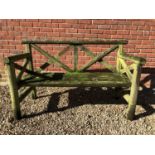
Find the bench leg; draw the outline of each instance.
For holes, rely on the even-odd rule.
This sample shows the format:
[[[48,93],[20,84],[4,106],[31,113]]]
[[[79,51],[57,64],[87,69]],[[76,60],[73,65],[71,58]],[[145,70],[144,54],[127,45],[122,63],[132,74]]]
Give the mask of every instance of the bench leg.
[[[135,112],[137,100],[138,92],[139,88],[139,84],[141,71],[141,67],[139,65],[135,65],[134,71],[132,79],[132,83],[130,93],[129,103],[127,111],[127,119],[132,120],[134,119]]]
[[[32,54],[32,48],[30,44],[26,44],[25,47],[26,52],[30,53],[31,57],[30,58],[29,69],[33,71],[34,71],[33,61]],[[33,87],[32,94],[32,99],[36,99],[37,98],[37,94],[36,87]]]
[[[12,108],[14,115],[15,119],[19,120],[21,117],[20,105],[18,97],[18,89],[16,92],[14,88],[13,92],[11,88],[10,90],[11,96]]]
[[[20,119],[21,117],[20,104],[19,99],[18,88],[16,80],[15,69],[13,64],[9,64],[7,65],[8,77],[9,86],[11,98],[11,104],[12,110],[14,114],[15,119]]]

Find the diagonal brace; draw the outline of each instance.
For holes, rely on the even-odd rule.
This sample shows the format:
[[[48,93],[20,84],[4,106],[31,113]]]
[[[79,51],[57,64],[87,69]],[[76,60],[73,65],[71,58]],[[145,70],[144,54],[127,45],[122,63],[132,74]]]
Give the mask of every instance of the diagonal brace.
[[[48,61],[41,65],[37,71],[39,71],[39,72],[45,69],[50,65],[54,63],[52,60],[48,60]],[[62,51],[59,52],[57,57],[55,58],[59,59],[59,57],[60,57],[67,52],[68,49],[69,51],[70,46],[65,47]]]
[[[58,57],[62,56],[64,54],[70,49],[70,45],[68,45],[68,46],[63,49],[63,50],[58,53]]]
[[[51,78],[40,73],[36,72],[33,71],[25,68],[16,63],[14,63],[15,68],[21,70],[22,70],[27,73],[32,75],[35,76],[47,79],[51,80],[49,79]]]
[[[81,50],[85,51],[87,55],[93,58],[96,56],[94,53],[87,48],[85,46],[81,45]],[[107,63],[107,62],[103,60],[101,61],[99,60],[98,62],[102,65],[104,65],[110,70],[113,72],[117,72],[116,71],[112,65]]]
[[[80,71],[83,71],[87,69],[100,60],[107,55],[119,47],[118,46],[117,44],[116,46],[114,46],[111,48],[103,52],[99,55],[94,57],[93,60],[90,61],[90,62],[80,69]]]
[[[24,72],[24,68],[26,68],[29,62],[29,59],[27,59],[24,61],[23,68],[20,72],[17,77],[18,80],[20,80]]]
[[[69,72],[70,72],[74,71],[68,67],[68,66],[63,63],[58,59],[56,57],[52,56],[44,50],[39,47],[35,45],[32,45],[33,49],[34,48],[46,57],[52,61],[54,61],[54,63],[56,63],[65,70]]]

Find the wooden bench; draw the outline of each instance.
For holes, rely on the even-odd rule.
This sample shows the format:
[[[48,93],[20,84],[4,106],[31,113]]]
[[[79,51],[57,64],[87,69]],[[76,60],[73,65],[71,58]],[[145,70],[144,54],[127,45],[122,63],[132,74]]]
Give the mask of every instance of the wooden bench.
[[[130,89],[130,93],[123,96],[128,103],[127,114],[127,118],[131,121],[134,117],[135,111],[138,93],[139,88],[139,84],[141,72],[141,66],[146,63],[144,58],[126,55],[124,51],[123,45],[129,42],[126,40],[106,40],[84,41],[67,41],[37,40],[26,40],[21,43],[26,45],[26,51],[22,54],[11,56],[5,59],[5,63],[7,67],[8,76],[12,107],[13,112],[16,119],[20,119],[21,117],[20,103],[28,94],[32,93],[33,98],[36,99],[36,87],[56,87],[77,87],[81,86],[86,87],[112,87],[116,88],[121,87]],[[52,44],[67,45],[57,56],[48,54],[49,53],[39,46],[39,44]],[[46,57],[48,61],[42,65],[41,65],[39,69],[34,70],[33,64],[32,49],[34,49]],[[66,53],[70,47],[73,49],[74,54],[73,58],[73,62],[74,68],[72,69],[69,67],[59,59],[62,55]],[[85,65],[79,69],[78,67],[78,53],[81,52],[77,49],[79,49],[83,51],[89,56],[93,59]],[[85,45],[101,45],[105,44],[113,46],[97,55],[90,51]],[[88,70],[91,66],[97,62],[106,67],[111,72],[89,72]],[[117,61],[114,67],[102,59],[112,52],[117,51]],[[65,70],[65,73],[57,72],[44,72],[44,69],[52,64],[56,64]],[[22,87],[27,88],[21,95],[18,90]],[[16,62],[20,60],[24,60],[22,65]],[[17,75],[16,70],[20,70]]]

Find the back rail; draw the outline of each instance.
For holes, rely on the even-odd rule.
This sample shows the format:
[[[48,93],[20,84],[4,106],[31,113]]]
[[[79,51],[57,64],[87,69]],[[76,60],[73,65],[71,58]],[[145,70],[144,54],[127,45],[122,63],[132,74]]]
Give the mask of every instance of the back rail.
[[[42,71],[47,67],[52,64],[55,63],[68,72],[70,72],[83,71],[87,69],[97,62],[99,62],[107,68],[111,70],[112,71],[114,71],[114,67],[113,67],[109,64],[103,60],[101,62],[100,60],[107,55],[112,52],[116,49],[121,45],[129,43],[128,42],[128,41],[124,39],[120,39],[122,40],[96,40],[86,41],[88,40],[80,41],[66,41],[58,40],[60,41],[54,40],[24,40],[23,39],[22,44],[25,44],[32,48],[33,48],[49,59],[46,63],[40,66],[40,70],[42,70]],[[78,47],[84,47],[84,45],[90,45],[93,44],[99,45],[106,44],[111,44],[116,45],[111,48],[103,52],[97,56],[86,48],[84,48],[84,52],[92,57],[92,59],[89,63],[85,65],[80,69],[78,71]],[[44,50],[36,44],[69,44],[63,50],[59,52],[57,56],[53,56],[48,53],[48,52]],[[67,52],[70,48],[73,48],[73,70],[65,64],[62,62],[61,62],[59,58]]]

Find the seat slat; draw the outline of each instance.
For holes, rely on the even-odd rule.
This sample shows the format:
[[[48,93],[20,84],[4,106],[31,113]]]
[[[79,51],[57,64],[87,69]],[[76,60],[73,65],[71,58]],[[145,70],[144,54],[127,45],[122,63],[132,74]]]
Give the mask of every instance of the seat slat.
[[[83,72],[81,73],[57,73],[51,74],[51,80],[46,80],[43,78],[39,78],[39,77],[32,79],[24,81],[20,81],[20,84],[23,86],[57,86],[61,87],[84,86],[102,86],[113,87],[120,86],[129,87],[131,84],[127,76],[116,73],[103,73],[97,72],[93,73],[87,72]],[[49,72],[48,77],[50,76],[50,73]],[[45,74],[47,74],[46,72]]]

